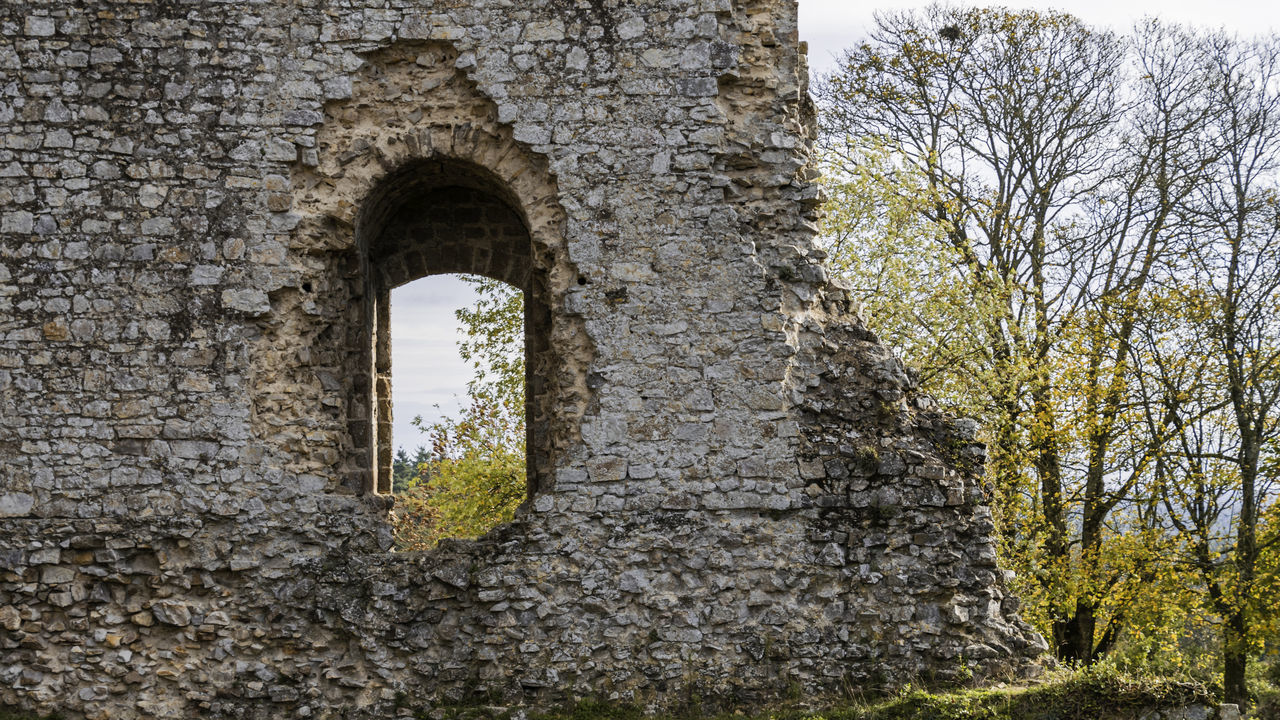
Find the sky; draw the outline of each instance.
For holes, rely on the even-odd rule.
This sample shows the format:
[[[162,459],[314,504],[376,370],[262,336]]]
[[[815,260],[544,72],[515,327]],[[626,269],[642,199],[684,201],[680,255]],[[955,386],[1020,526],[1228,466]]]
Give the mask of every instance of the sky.
[[[447,414],[457,414],[472,369],[457,356],[459,325],[453,312],[476,301],[473,287],[452,276],[436,276],[413,282],[393,292],[391,313],[392,317],[394,446],[411,451],[423,442],[423,435],[410,423],[416,415],[429,422]],[[1238,1],[1170,0],[1068,0],[1050,3],[1032,3],[1010,0],[999,4],[1012,8],[1056,9],[1074,14],[1088,23],[1107,26],[1118,31],[1128,30],[1134,22],[1151,13],[1167,21],[1227,30],[1245,34],[1280,30],[1280,3],[1273,0]],[[892,2],[861,2],[857,0],[799,0],[801,40],[808,42],[811,72],[816,76],[833,70],[839,51],[857,41],[873,21],[874,11],[924,7],[929,0],[912,0]]]
[[[460,325],[454,314],[457,309],[474,303],[477,298],[473,287],[452,274],[424,278],[393,290],[391,306],[393,445],[411,452],[419,445],[425,444],[425,436],[411,424],[416,415],[429,422],[446,415],[457,415],[471,372],[470,365],[459,357],[457,343],[460,338]]]
[[[1014,9],[1058,10],[1073,14],[1090,24],[1106,26],[1117,31],[1126,31],[1139,19],[1151,15],[1167,21],[1249,34],[1280,30],[1280,4],[1272,0],[1220,0],[1208,2],[1204,0],[1066,0],[1059,2],[1023,2],[1009,0],[981,3],[964,2],[959,5],[1000,5]],[[884,2],[849,0],[799,0],[801,40],[810,42],[810,70],[815,74],[827,73],[834,68],[833,59],[872,23],[874,11],[925,7],[930,0]]]

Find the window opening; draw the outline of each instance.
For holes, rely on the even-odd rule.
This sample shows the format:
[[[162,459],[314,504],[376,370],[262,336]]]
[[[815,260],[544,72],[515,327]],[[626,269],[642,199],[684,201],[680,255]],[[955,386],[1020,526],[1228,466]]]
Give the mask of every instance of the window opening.
[[[365,457],[369,492],[393,493],[397,457],[413,459],[419,440],[437,460],[464,455],[460,441],[498,445],[498,438],[523,430],[523,455],[505,454],[503,462],[522,468],[526,498],[532,495],[549,472],[552,449],[548,438],[551,413],[548,375],[558,365],[550,343],[551,319],[547,270],[550,256],[537,253],[523,212],[492,174],[468,163],[436,160],[416,162],[388,175],[363,203],[355,226],[364,303],[353,308],[365,330],[365,340],[354,344],[350,363],[354,372],[351,424],[356,466]],[[414,281],[448,274],[470,276],[467,281],[479,292],[480,300],[469,312],[495,311],[504,304],[516,303],[505,338],[510,352],[485,353],[485,344],[471,343],[472,358],[487,368],[486,378],[466,393],[467,403],[433,437],[405,430],[405,423],[420,412],[393,407],[393,315],[402,314],[406,319],[421,318],[422,309],[392,307],[392,293],[409,292]],[[457,534],[475,534],[475,524]],[[471,421],[484,417],[488,425]],[[434,421],[424,414],[424,425]]]
[[[398,547],[408,550],[428,549],[445,537],[475,537],[511,519],[514,509],[527,497],[525,324],[523,291],[505,283],[473,275],[444,275],[419,279],[391,291],[390,326],[393,379],[391,386],[392,445],[396,448],[392,466],[392,488],[398,499],[395,527]]]
[[[419,279],[392,290],[390,321],[392,363],[395,373],[392,389],[392,444],[394,449],[392,493],[402,493],[417,459],[427,457],[429,441],[421,427],[433,425],[447,417],[458,417],[464,407],[468,383],[472,377],[472,365],[460,355],[458,346],[463,330],[456,316],[458,309],[472,306],[479,298],[473,285],[464,281],[460,275],[448,274]]]

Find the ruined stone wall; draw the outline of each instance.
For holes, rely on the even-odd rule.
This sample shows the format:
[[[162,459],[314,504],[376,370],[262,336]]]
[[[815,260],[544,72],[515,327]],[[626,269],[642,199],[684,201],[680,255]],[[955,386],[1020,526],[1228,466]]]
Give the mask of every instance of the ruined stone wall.
[[[585,695],[667,708],[695,697],[725,703],[949,677],[1023,672],[1044,645],[1019,618],[994,555],[973,429],[927,411],[899,362],[866,331],[844,292],[827,281],[814,240],[818,196],[808,164],[811,117],[793,0],[438,0],[248,3],[83,0],[0,5],[0,648],[0,702],[88,717],[391,717],[398,707],[466,701],[553,703]],[[377,493],[376,349],[381,248],[405,228],[401,187],[484,189],[519,216],[547,312],[538,372],[536,491],[512,523],[484,538],[417,555],[389,553],[388,498]]]

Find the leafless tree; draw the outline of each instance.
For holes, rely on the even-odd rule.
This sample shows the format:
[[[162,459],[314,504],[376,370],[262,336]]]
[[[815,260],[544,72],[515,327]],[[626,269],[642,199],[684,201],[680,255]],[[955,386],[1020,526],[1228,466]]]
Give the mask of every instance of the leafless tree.
[[[1150,21],[1129,41],[1062,14],[933,6],[923,11],[880,15],[868,41],[846,53],[839,70],[819,84],[824,147],[837,172],[853,169],[866,143],[889,148],[920,177],[928,202],[919,204],[929,221],[945,229],[942,240],[978,303],[997,298],[984,323],[973,373],[992,438],[992,476],[1008,550],[1050,570],[1039,574],[1045,596],[1055,595],[1064,568],[1091,576],[1092,588],[1054,606],[1050,632],[1056,653],[1066,660],[1090,662],[1111,648],[1123,623],[1123,609],[1099,620],[1100,608],[1122,578],[1099,561],[1114,509],[1146,494],[1151,467],[1177,431],[1176,425],[1134,423],[1143,399],[1134,389],[1134,343],[1151,317],[1144,303],[1148,287],[1172,274],[1167,259],[1193,225],[1183,206],[1205,184],[1222,148],[1206,130],[1214,114],[1208,90],[1209,47],[1194,33]]]
[[[1175,307],[1180,308],[1180,322],[1148,338],[1149,370],[1165,417],[1179,419],[1179,455],[1168,460],[1161,485],[1169,523],[1185,538],[1189,563],[1199,571],[1214,610],[1222,619],[1225,693],[1229,701],[1245,705],[1249,698],[1244,676],[1254,636],[1254,614],[1275,611],[1280,598],[1258,597],[1260,554],[1278,539],[1260,540],[1260,521],[1278,491],[1274,453],[1280,438],[1280,44],[1275,37],[1246,41],[1216,34],[1207,40],[1211,71],[1209,82],[1213,113],[1208,133],[1222,144],[1209,181],[1200,184],[1187,206],[1196,221],[1196,232],[1180,247],[1178,272],[1168,292]]]

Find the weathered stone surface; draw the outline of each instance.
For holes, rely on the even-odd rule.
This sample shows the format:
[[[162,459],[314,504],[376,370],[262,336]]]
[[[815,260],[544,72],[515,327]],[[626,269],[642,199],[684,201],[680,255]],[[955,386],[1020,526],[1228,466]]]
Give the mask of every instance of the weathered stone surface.
[[[18,609],[11,606],[0,607],[0,626],[6,630],[11,632],[15,632],[21,627],[22,621]]]
[[[27,493],[7,493],[5,494],[0,494],[0,517],[15,517],[28,515],[31,511],[34,505],[34,497]]]
[[[0,7],[0,526],[0,702],[87,718],[395,717],[399,697],[423,706],[480,699],[547,704],[585,695],[667,707],[696,694],[710,703],[752,703],[799,688],[810,694],[960,675],[1029,671],[1045,645],[1019,618],[996,562],[974,428],[927,411],[902,364],[867,331],[846,293],[827,279],[814,238],[818,199],[809,153],[813,122],[793,0],[646,0],[637,3],[491,2],[170,3],[39,0]],[[386,489],[390,418],[385,296],[392,286],[435,272],[478,272],[524,288],[529,303],[530,499],[514,522],[475,542],[451,542],[429,554],[389,553]]]
[[[153,603],[150,609],[155,619],[163,623],[180,627],[184,627],[191,624],[191,612],[183,602],[175,600],[164,600]]]

